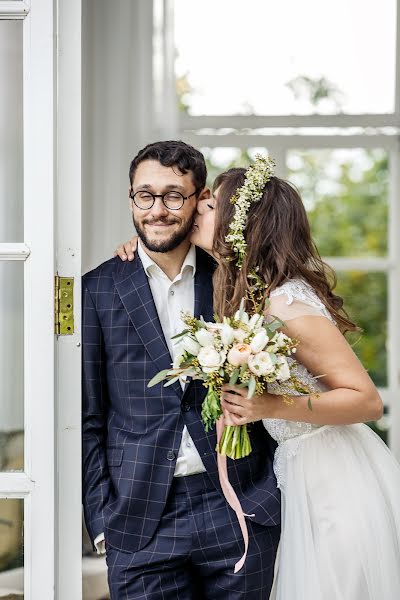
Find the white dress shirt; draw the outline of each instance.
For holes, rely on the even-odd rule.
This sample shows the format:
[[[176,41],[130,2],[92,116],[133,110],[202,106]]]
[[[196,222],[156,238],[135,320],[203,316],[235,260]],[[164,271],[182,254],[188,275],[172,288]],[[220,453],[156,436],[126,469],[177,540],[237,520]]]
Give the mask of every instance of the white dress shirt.
[[[181,319],[181,310],[194,314],[194,278],[196,270],[196,248],[192,245],[185,259],[180,272],[172,282],[167,276],[145,251],[140,241],[139,242],[137,251],[149,280],[150,287],[166,342],[173,361],[179,350],[179,345],[170,339],[186,327]],[[192,440],[186,426],[184,426],[174,474],[175,477],[190,475],[206,471],[197,449]],[[94,542],[99,554],[105,552],[104,533],[98,535]],[[181,382],[182,388],[186,385]]]

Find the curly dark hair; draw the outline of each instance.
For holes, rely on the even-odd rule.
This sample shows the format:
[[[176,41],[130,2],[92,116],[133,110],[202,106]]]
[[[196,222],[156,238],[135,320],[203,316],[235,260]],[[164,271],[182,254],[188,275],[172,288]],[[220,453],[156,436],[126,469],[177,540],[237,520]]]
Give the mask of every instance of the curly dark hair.
[[[177,167],[182,174],[191,172],[194,185],[198,193],[206,186],[207,170],[204,157],[198,150],[182,141],[161,141],[149,144],[141,150],[137,154],[130,163],[129,174],[130,183],[132,185],[135,173],[137,168],[140,163],[146,160],[156,160],[162,165],[168,167]]]

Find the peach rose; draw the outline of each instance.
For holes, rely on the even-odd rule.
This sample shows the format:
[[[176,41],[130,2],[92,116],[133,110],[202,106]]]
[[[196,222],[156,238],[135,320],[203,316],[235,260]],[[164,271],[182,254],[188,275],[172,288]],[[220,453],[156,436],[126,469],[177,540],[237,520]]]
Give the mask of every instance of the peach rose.
[[[227,357],[228,362],[232,365],[237,367],[243,365],[247,364],[251,351],[250,345],[244,343],[240,343],[234,345],[230,350]]]

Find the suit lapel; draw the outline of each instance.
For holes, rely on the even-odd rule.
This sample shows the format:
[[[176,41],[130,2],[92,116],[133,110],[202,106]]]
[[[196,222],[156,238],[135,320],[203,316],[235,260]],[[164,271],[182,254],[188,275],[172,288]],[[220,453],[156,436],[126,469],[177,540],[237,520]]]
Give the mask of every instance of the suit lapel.
[[[197,319],[202,315],[205,321],[213,321],[213,299],[212,272],[214,267],[211,259],[200,250],[196,248],[196,270],[194,286],[195,298],[194,315]],[[189,376],[184,392],[186,395],[194,383],[194,382]],[[205,392],[205,388],[202,387],[202,393]]]
[[[211,321],[213,317],[213,299],[212,276],[212,260],[202,252],[197,249],[196,260],[195,289],[195,302],[194,313],[197,318],[203,316],[206,321]]]
[[[149,355],[159,370],[170,369],[172,359],[164,336],[147,277],[139,257],[132,262],[122,262],[118,269],[113,275],[115,286],[128,315]],[[170,386],[180,398],[182,395],[182,389],[178,381]]]

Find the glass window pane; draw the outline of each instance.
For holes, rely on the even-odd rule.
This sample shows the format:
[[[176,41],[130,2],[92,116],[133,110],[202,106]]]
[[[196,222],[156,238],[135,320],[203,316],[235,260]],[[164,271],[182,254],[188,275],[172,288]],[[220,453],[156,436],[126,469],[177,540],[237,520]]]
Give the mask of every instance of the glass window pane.
[[[362,328],[362,333],[355,332],[347,335],[347,339],[353,346],[355,352],[377,386],[384,388],[387,384],[387,351],[386,347],[387,335],[387,277],[386,273],[350,271],[348,272],[337,272],[338,282],[335,292],[344,299],[344,307],[350,318]]]
[[[290,114],[385,113],[394,111],[396,2],[388,0],[378,5],[375,0],[338,0],[331,4],[319,0],[267,2],[263,0],[247,0],[245,5],[239,0],[175,0],[176,77],[180,108],[194,115],[253,114]],[[194,28],[203,34],[203,41],[194,41]]]
[[[6,499],[2,498],[0,501],[0,597],[13,600],[22,600],[24,591],[23,580],[24,553],[23,530],[23,510],[24,508],[22,499]]]
[[[387,255],[388,199],[388,156],[384,150],[350,149],[290,151],[287,155],[288,179],[299,189],[308,213],[314,238],[322,256],[352,256],[356,257],[383,256]]]
[[[0,471],[23,471],[23,391],[24,387],[23,358],[23,263],[0,261],[0,405]]]
[[[23,242],[23,104],[22,61],[22,30],[23,22],[18,20],[12,21],[0,20],[0,81],[4,83],[0,88],[0,242]]]
[[[268,150],[264,147],[254,147],[242,150],[236,147],[216,147],[212,148],[208,147],[203,147],[199,149],[203,154],[206,160],[208,176],[208,184],[211,188],[213,182],[217,175],[233,167],[247,167],[254,159],[256,154],[260,153],[264,155],[268,154]]]

